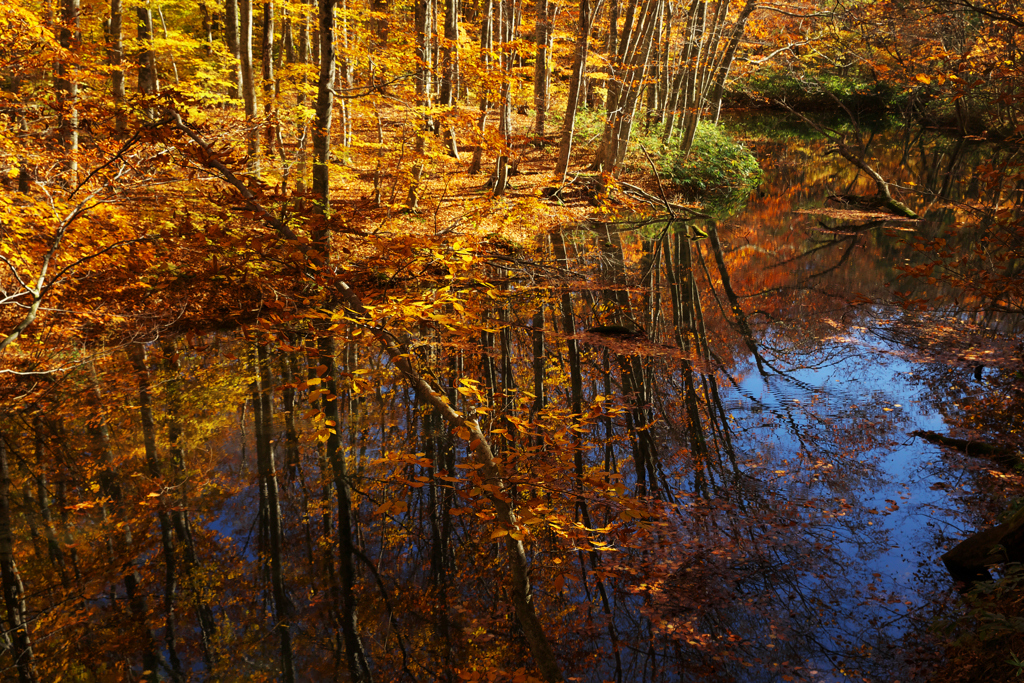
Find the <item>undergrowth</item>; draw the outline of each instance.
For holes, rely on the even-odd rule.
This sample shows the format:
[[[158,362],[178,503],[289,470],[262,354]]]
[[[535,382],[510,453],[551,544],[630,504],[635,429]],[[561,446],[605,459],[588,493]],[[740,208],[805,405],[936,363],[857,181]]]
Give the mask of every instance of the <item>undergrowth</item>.
[[[963,610],[958,618],[937,624],[937,630],[951,640],[946,653],[946,662],[933,676],[932,683],[985,683],[992,681],[1024,680],[1024,668],[1018,656],[1024,656],[1024,567],[1014,564],[1007,567],[1002,578],[997,581],[978,584],[963,597]]]
[[[722,126],[703,121],[698,126],[692,146],[688,154],[679,149],[671,150],[663,159],[663,170],[688,196],[716,205],[730,205],[735,200],[745,197],[760,180],[762,171],[751,151],[744,145],[730,136]]]

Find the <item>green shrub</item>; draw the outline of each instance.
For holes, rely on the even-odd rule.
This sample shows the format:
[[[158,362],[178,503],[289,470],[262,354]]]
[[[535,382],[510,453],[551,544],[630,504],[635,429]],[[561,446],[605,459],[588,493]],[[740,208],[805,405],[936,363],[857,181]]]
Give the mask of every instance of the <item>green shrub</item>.
[[[716,203],[745,195],[759,182],[762,172],[752,153],[741,143],[731,138],[723,127],[711,123],[703,122],[698,125],[689,155],[682,150],[671,151],[663,158],[664,170],[691,198],[712,201]]]

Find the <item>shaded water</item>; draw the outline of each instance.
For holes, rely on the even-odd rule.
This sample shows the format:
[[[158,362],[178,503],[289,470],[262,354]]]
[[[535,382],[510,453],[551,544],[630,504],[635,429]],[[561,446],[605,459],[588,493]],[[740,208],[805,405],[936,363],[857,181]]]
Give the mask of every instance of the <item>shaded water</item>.
[[[592,224],[546,236],[532,252],[495,241],[489,247],[394,251],[383,255],[369,314],[455,408],[478,421],[503,469],[503,488],[482,479],[461,433],[422,406],[361,319],[337,315],[262,322],[258,329],[150,344],[142,371],[116,349],[17,429],[15,487],[24,500],[16,538],[41,671],[89,680],[141,674],[146,652],[165,678],[244,680],[277,678],[286,644],[299,680],[348,680],[344,575],[351,572],[362,648],[376,680],[528,680],[531,660],[509,596],[506,534],[523,537],[537,610],[566,675],[589,681],[896,680],[916,664],[931,617],[955,593],[937,558],[959,538],[985,522],[974,500],[988,469],[908,435],[917,428],[944,432],[961,427],[960,406],[1006,388],[994,380],[1016,369],[997,341],[968,331],[965,323],[983,319],[976,304],[902,278],[897,266],[914,263],[913,237],[945,229],[957,209],[935,203],[923,223],[868,225],[793,210],[820,207],[827,192],[862,189],[855,173],[824,154],[823,142],[796,139],[760,145],[768,174],[747,208],[702,236],[680,223]],[[943,188],[949,199],[979,201],[980,192],[938,139],[920,142],[893,132],[877,152],[890,178]],[[494,494],[512,502],[521,523],[510,529],[496,521]],[[324,338],[337,343],[338,386],[328,386]],[[151,426],[140,423],[140,378],[155,413]],[[338,394],[338,416],[321,413],[327,389]],[[972,374],[981,357],[992,358],[980,383]],[[988,318],[986,322],[1012,330],[1019,320]],[[898,305],[928,297],[924,311]]]

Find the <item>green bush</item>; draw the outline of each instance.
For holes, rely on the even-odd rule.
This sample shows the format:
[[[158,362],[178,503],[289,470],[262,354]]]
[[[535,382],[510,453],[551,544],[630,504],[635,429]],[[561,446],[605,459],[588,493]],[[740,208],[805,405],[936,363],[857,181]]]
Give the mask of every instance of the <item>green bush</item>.
[[[673,151],[664,156],[665,171],[691,198],[719,202],[747,194],[759,182],[762,171],[752,153],[741,143],[730,137],[723,127],[711,123],[703,122],[698,125],[689,155],[682,150]]]

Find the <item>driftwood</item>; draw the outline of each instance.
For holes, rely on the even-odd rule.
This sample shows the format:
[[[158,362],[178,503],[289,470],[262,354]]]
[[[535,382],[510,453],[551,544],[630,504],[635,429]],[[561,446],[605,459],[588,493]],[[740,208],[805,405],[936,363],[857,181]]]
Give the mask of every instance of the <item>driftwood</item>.
[[[1016,448],[1001,444],[995,444],[971,440],[953,438],[930,431],[918,430],[911,432],[911,436],[918,436],[930,442],[956,449],[970,456],[989,459],[1011,468],[1021,464],[1021,458]]]
[[[979,581],[988,581],[992,579],[987,566],[1008,562],[1024,562],[1024,514],[1018,513],[1010,521],[977,533],[969,537],[943,555],[941,559],[954,580],[964,583],[968,587]]]

